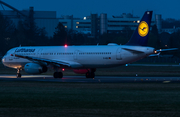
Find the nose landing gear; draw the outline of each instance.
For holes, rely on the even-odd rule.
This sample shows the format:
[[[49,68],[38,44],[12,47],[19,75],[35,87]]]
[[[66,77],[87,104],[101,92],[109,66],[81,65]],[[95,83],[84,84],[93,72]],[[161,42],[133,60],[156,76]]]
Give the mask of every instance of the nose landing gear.
[[[16,74],[17,78],[21,78],[21,76],[20,69],[17,69],[17,76]]]

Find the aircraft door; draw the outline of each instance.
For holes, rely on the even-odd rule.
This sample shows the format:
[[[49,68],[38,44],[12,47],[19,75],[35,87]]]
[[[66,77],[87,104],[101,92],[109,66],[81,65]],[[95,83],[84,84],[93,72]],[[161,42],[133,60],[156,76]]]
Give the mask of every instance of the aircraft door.
[[[118,48],[116,52],[116,59],[118,60],[122,60],[121,53],[121,48]]]
[[[75,50],[74,53],[74,60],[77,60],[77,57],[79,53],[79,50]]]
[[[16,62],[18,58],[19,60],[19,57],[13,56],[15,55],[12,55],[17,53],[15,52],[12,54],[7,58],[9,58],[9,62],[10,61]]]
[[[43,49],[39,49],[37,53],[37,57],[39,57],[40,59],[41,55]]]

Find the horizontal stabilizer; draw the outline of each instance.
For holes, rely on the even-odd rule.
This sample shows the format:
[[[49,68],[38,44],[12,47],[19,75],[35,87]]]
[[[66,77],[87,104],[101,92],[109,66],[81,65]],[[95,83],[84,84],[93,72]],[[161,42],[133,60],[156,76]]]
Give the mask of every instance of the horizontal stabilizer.
[[[168,49],[162,49],[156,50],[156,52],[160,52],[167,51],[178,50],[178,48],[172,48]]]
[[[156,54],[152,54],[147,57],[155,57],[160,55],[160,52]]]
[[[150,57],[159,56],[161,52],[169,51],[178,50],[178,48],[171,48],[169,49],[163,49],[155,50],[154,53],[156,54],[152,54],[148,56]]]

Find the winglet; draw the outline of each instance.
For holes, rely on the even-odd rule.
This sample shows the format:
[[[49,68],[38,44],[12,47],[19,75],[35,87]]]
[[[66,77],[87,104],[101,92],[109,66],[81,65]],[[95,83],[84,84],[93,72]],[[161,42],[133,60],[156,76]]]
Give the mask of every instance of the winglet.
[[[152,12],[154,11],[146,11],[143,16],[138,26],[132,36],[128,43],[125,45],[136,45],[143,46],[147,46],[149,33],[150,29],[151,20],[152,16]]]

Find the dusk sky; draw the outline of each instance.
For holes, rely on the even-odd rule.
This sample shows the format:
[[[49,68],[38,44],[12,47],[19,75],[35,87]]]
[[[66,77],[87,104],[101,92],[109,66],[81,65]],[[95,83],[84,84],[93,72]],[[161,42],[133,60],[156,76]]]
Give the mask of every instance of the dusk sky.
[[[99,13],[97,14],[103,13],[107,13],[108,17],[112,17],[112,15],[118,16],[122,14],[123,13],[133,13],[134,16],[139,16],[141,17],[146,10],[153,10],[154,14],[162,14],[162,19],[171,18],[180,19],[180,12],[179,14],[180,8],[180,0],[1,0],[3,1],[14,7],[19,10],[27,9],[32,6],[33,6],[35,11],[57,11],[57,17],[61,17],[61,15],[74,15],[74,17],[82,17],[90,15],[92,13]],[[10,9],[4,6],[5,10],[9,10]],[[2,6],[0,6],[0,10],[3,10]]]

